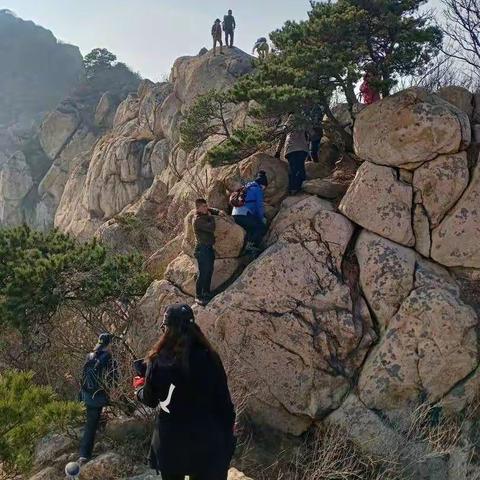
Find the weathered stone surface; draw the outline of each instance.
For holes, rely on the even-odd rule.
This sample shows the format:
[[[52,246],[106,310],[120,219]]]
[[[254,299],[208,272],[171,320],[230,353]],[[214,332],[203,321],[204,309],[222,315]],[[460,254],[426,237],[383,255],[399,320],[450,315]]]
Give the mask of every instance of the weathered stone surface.
[[[47,115],[43,121],[39,131],[39,139],[43,149],[49,158],[53,160],[59,154],[75,132],[79,125],[81,120],[77,111],[73,109],[63,111],[58,109]]]
[[[33,187],[33,180],[30,168],[26,161],[24,154],[21,152],[16,152],[0,169],[0,225],[7,226],[16,226],[24,223],[24,213],[22,207],[22,203],[25,198]]]
[[[94,117],[94,122],[97,127],[106,128],[110,128],[113,126],[113,122],[119,100],[116,96],[107,91],[103,94],[98,103],[96,109]]]
[[[65,476],[61,476],[55,468],[51,467],[47,467],[29,478],[29,480],[59,480],[63,478]]]
[[[413,250],[392,242],[373,233],[363,230],[357,241],[355,250],[360,268],[360,284],[366,299],[374,313],[382,330],[386,328],[390,320],[397,311],[402,303],[412,290],[414,285],[415,260],[416,256]]]
[[[161,280],[167,267],[175,258],[179,256],[182,250],[183,234],[181,234],[165,244],[165,245],[153,254],[147,261],[144,268],[150,273],[154,279]]]
[[[237,356],[244,367],[243,377],[251,387],[252,397],[249,408],[256,419],[283,431],[298,434],[306,430],[312,422],[338,406],[349,387],[349,380],[362,363],[368,347],[375,337],[367,307],[363,299],[352,293],[342,279],[340,263],[353,231],[353,225],[328,207],[299,219],[297,212],[292,213],[296,220],[282,220],[288,227],[279,232],[277,241],[246,269],[237,281],[226,291],[216,297],[207,307],[197,312],[197,320],[221,351]],[[320,206],[323,202],[319,198],[311,197]],[[285,209],[296,207],[286,202]]]
[[[473,95],[470,91],[463,87],[457,86],[447,86],[439,89],[435,94],[456,107],[463,112],[467,114],[469,118],[472,118],[474,107],[474,100]]]
[[[439,456],[433,455],[425,444],[421,444],[408,439],[398,431],[391,428],[377,415],[365,406],[356,395],[350,394],[339,409],[332,413],[326,420],[326,424],[331,428],[340,428],[352,440],[356,447],[366,454],[389,461],[408,478],[427,480],[447,480],[447,469],[445,460]]]
[[[266,172],[269,184],[265,192],[265,202],[269,205],[278,205],[283,198],[287,195],[288,187],[288,167],[286,163],[278,159],[263,153],[258,153],[230,167],[223,168],[218,174],[218,180],[221,181],[225,189],[225,194],[228,198],[227,192],[232,192],[238,188],[246,181],[250,181],[254,179],[259,171],[263,170]]]
[[[177,287],[183,292],[191,297],[195,297],[195,286],[198,270],[197,263],[195,259],[186,254],[182,254],[171,262],[167,267],[164,274],[165,279]],[[237,258],[221,258],[215,260],[214,272],[211,284],[211,290],[214,291],[219,288],[232,278],[232,277],[242,265],[242,260]]]
[[[415,248],[417,252],[426,257],[430,257],[431,243],[431,239],[429,218],[422,204],[416,204],[414,208],[413,217],[413,226],[415,237]]]
[[[252,71],[253,67],[252,57],[239,49],[235,48],[226,50],[224,55],[214,57],[212,52],[202,56],[182,57],[176,60],[171,72],[170,80],[174,85],[174,92],[178,99],[184,104],[189,104],[200,95],[207,93],[210,90],[221,90],[232,86],[238,78]],[[222,74],[218,74],[221,70]]]
[[[162,322],[166,307],[171,304],[180,303],[191,303],[192,299],[166,280],[154,281],[150,286],[141,301],[138,307],[138,313],[136,317],[136,321],[132,323],[132,327],[129,332],[129,342],[139,358],[142,358],[148,351],[161,333],[160,327]]]
[[[445,217],[438,227],[433,230],[432,235],[432,248],[431,255],[434,260],[442,264],[450,267],[457,266],[480,268],[480,250],[478,247],[478,241],[480,230],[480,211],[479,207],[480,197],[480,164],[478,164],[474,172],[473,177],[468,187],[461,198],[453,208]]]
[[[467,187],[469,179],[469,174],[467,156],[466,152],[462,152],[454,155],[442,155],[431,161],[425,163],[414,172],[413,185],[415,190],[420,192],[421,196],[421,202],[424,206],[430,220],[431,228],[435,228],[441,221],[447,212],[453,207]]]
[[[433,403],[439,400],[459,382],[472,372],[478,364],[476,335],[475,330],[478,320],[473,310],[462,302],[454,288],[447,289],[440,283],[446,281],[446,277],[438,277],[433,269],[427,269],[427,275],[421,274],[413,290],[390,321],[388,327],[379,344],[370,355],[361,373],[359,384],[360,399],[369,407],[387,413],[410,408],[423,401]]]
[[[348,185],[336,182],[332,180],[326,179],[315,179],[311,180],[308,180],[304,182],[302,187],[303,191],[312,195],[317,195],[324,198],[330,199],[334,199],[344,194],[348,190]]]
[[[34,464],[36,467],[45,466],[52,463],[57,458],[74,447],[74,442],[72,438],[65,435],[55,434],[47,436],[40,440],[35,449],[34,460]]]
[[[109,452],[94,458],[83,466],[81,470],[81,476],[82,480],[116,480],[120,477],[125,474],[125,458],[118,454],[117,453]]]
[[[354,133],[355,150],[358,156],[368,161],[382,165],[401,166],[408,163],[428,161],[433,159],[439,154],[452,154],[464,149],[471,141],[471,131],[468,116],[463,112],[439,97],[419,88],[410,88],[373,104],[361,111],[356,118]]]
[[[239,257],[243,248],[246,234],[242,227],[238,226],[233,219],[225,214],[224,216],[215,216],[215,243],[214,247],[217,259],[230,258],[234,258]],[[184,253],[193,256],[195,245],[195,235],[193,225],[195,211],[193,210],[186,216],[184,224],[184,236],[182,248]]]
[[[161,128],[161,123],[158,117],[158,113],[164,101],[173,92],[173,85],[169,83],[160,83],[158,84],[153,84],[142,93],[141,101],[139,107],[138,117],[139,131],[138,138],[151,140],[163,136],[163,132]]]
[[[113,127],[117,127],[137,118],[139,110],[139,99],[137,94],[132,93],[127,96],[127,98],[121,102],[116,111],[113,123]]]
[[[340,211],[350,219],[363,227],[395,242],[408,246],[413,246],[415,242],[412,226],[412,189],[410,185],[398,180],[394,170],[388,167],[380,166],[366,161],[359,169],[355,178],[350,186],[339,207]]]
[[[166,139],[162,139],[161,141],[155,142],[150,154],[149,160],[151,165],[152,172],[154,176],[160,175],[167,167],[169,162],[169,158],[172,148],[170,142]]]
[[[253,480],[249,477],[248,477],[244,474],[238,470],[234,468],[231,468],[228,473],[228,480]]]

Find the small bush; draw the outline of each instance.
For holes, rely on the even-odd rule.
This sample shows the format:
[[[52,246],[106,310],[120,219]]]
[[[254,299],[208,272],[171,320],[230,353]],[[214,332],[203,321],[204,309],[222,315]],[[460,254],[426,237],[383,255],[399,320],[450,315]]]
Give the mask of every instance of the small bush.
[[[36,442],[42,437],[51,432],[65,431],[80,422],[83,412],[82,406],[78,403],[60,401],[51,388],[35,385],[32,372],[7,371],[0,374],[0,456],[2,463],[2,468],[6,474],[26,473],[31,469]]]

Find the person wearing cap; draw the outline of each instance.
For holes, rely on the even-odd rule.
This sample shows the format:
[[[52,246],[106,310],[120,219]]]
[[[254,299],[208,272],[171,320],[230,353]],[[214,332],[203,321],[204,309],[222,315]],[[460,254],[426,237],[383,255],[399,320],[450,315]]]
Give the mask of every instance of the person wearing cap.
[[[218,17],[214,23],[212,27],[211,32],[213,40],[213,52],[215,57],[216,55],[216,46],[218,42],[220,46],[220,54],[223,54],[223,50],[222,29],[221,21]]]
[[[214,271],[215,253],[214,249],[216,224],[214,216],[224,215],[224,212],[210,207],[205,199],[197,199],[195,202],[195,216],[193,220],[193,226],[195,237],[195,246],[194,255],[197,261],[198,269],[198,273],[196,283],[196,303],[200,305],[205,306],[212,297],[211,292],[211,282]]]
[[[108,390],[114,386],[118,376],[118,368],[116,362],[113,358],[110,348],[112,337],[109,333],[102,333],[99,337],[98,341],[93,351],[87,355],[83,370],[80,395],[80,400],[86,405],[86,422],[82,439],[80,443],[80,457],[78,463],[81,465],[87,462],[91,459],[96,435],[100,422],[102,412],[104,408],[109,402]]]
[[[148,407],[157,409],[157,416],[149,456],[150,466],[161,474],[163,480],[183,480],[186,475],[192,480],[226,480],[230,463],[235,447],[234,427],[235,423],[235,412],[228,386],[227,379],[221,360],[196,323],[192,309],[187,304],[175,304],[166,308],[162,325],[162,334],[145,359],[146,373],[144,378],[137,376],[134,380],[134,386],[137,399]]]
[[[261,170],[253,182],[247,183],[245,187],[246,192],[244,205],[240,207],[233,207],[232,214],[234,221],[243,228],[247,234],[247,241],[246,252],[254,252],[260,250],[263,237],[267,231],[265,215],[264,198],[264,192],[268,185],[268,179],[265,171]]]

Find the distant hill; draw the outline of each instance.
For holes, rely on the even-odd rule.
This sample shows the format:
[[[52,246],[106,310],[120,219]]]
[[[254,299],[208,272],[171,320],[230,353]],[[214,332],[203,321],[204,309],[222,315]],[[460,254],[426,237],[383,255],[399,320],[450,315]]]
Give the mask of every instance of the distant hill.
[[[8,10],[0,10],[0,85],[0,125],[5,125],[24,120],[28,120],[37,114],[51,110],[68,94],[73,90],[84,77],[83,59],[78,47],[59,42],[50,31],[31,22],[20,19]]]

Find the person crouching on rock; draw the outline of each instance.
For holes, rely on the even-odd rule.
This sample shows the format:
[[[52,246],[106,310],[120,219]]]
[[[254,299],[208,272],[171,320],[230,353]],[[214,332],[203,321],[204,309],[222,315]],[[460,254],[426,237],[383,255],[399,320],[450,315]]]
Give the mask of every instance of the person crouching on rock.
[[[84,364],[81,383],[80,399],[86,405],[86,422],[82,439],[80,445],[80,456],[78,463],[82,465],[91,459],[93,450],[96,433],[99,426],[103,408],[108,405],[109,401],[108,391],[115,386],[118,376],[118,369],[116,361],[113,359],[110,347],[112,336],[108,333],[102,333],[99,337],[98,342],[93,351],[88,354]]]
[[[193,222],[193,226],[195,237],[195,248],[194,255],[197,261],[198,267],[198,272],[196,284],[196,303],[202,306],[206,306],[212,297],[211,292],[211,282],[214,271],[215,253],[214,249],[215,239],[215,220],[214,216],[222,215],[224,213],[219,210],[209,207],[205,199],[197,199],[195,203],[196,213]]]
[[[247,235],[247,243],[245,253],[258,253],[261,249],[261,242],[267,230],[265,215],[264,198],[264,191],[268,185],[268,179],[265,171],[261,170],[254,181],[247,184],[236,192],[230,197],[230,202],[233,207],[232,214],[234,221],[246,231]]]
[[[219,43],[220,47],[220,53],[223,54],[222,28],[221,21],[221,20],[217,18],[212,28],[211,32],[213,40],[213,48],[214,56],[216,56],[216,48],[217,42]]]
[[[166,309],[162,326],[163,334],[151,350],[146,360],[146,371],[145,378],[135,377],[134,383],[137,399],[148,407],[155,408],[159,407],[152,440],[149,458],[151,467],[161,474],[163,480],[182,480],[188,475],[191,480],[226,480],[230,463],[235,449],[234,427],[235,423],[235,413],[227,382],[227,378],[220,358],[195,322],[193,310],[186,304],[174,304]]]

